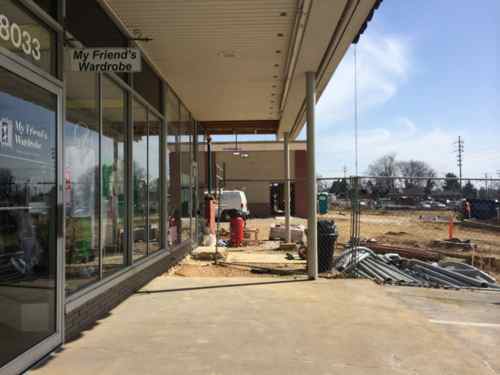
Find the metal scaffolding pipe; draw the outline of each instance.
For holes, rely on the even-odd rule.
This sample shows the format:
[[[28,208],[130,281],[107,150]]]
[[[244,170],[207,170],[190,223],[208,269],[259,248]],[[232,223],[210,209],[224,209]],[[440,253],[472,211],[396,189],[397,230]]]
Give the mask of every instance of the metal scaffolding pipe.
[[[316,196],[317,192],[316,172],[315,163],[315,127],[316,81],[315,72],[306,72],[306,95],[307,127],[307,164],[308,168],[307,172],[308,188],[308,242],[307,261],[308,275],[310,279],[317,279],[318,275],[317,240],[317,200]]]
[[[284,185],[285,221],[285,239],[287,243],[291,242],[290,217],[290,172],[289,149],[289,133],[284,133],[284,169],[285,181]]]

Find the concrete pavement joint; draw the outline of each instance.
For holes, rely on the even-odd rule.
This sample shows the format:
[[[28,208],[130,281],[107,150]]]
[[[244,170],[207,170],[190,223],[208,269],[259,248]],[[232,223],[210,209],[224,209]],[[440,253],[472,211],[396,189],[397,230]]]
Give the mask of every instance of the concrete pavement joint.
[[[480,327],[495,328],[500,328],[500,324],[490,323],[469,322],[457,321],[453,321],[439,320],[429,319],[429,322],[437,324],[455,325],[468,326]]]

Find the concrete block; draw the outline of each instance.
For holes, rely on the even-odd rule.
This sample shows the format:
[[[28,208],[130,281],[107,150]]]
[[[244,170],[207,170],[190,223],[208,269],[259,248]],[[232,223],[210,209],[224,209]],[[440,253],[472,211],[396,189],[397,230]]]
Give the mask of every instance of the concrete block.
[[[306,243],[305,232],[305,227],[302,225],[290,225],[291,235],[291,241],[295,243]],[[269,237],[270,240],[286,240],[285,235],[285,226],[282,224],[272,224],[270,228],[270,232]]]

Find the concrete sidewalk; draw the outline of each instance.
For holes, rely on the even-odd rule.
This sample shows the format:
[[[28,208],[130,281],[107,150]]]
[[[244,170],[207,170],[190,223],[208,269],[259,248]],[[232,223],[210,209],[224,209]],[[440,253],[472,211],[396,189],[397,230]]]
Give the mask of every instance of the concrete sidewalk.
[[[70,343],[30,373],[37,375],[122,374],[201,374],[205,375],[266,374],[380,374],[491,375],[496,373],[481,357],[469,350],[469,344],[448,335],[424,316],[389,294],[384,288],[364,280],[327,280],[278,282],[274,279],[205,278],[158,277],[138,293],[113,310],[111,314],[79,339]]]

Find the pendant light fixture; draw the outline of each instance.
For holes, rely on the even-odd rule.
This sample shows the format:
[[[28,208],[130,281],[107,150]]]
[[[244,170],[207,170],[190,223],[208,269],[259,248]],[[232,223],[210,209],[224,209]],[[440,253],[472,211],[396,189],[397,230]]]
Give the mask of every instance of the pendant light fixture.
[[[240,155],[240,151],[238,147],[238,137],[236,133],[235,134],[235,147],[233,153],[234,156],[238,156]]]

